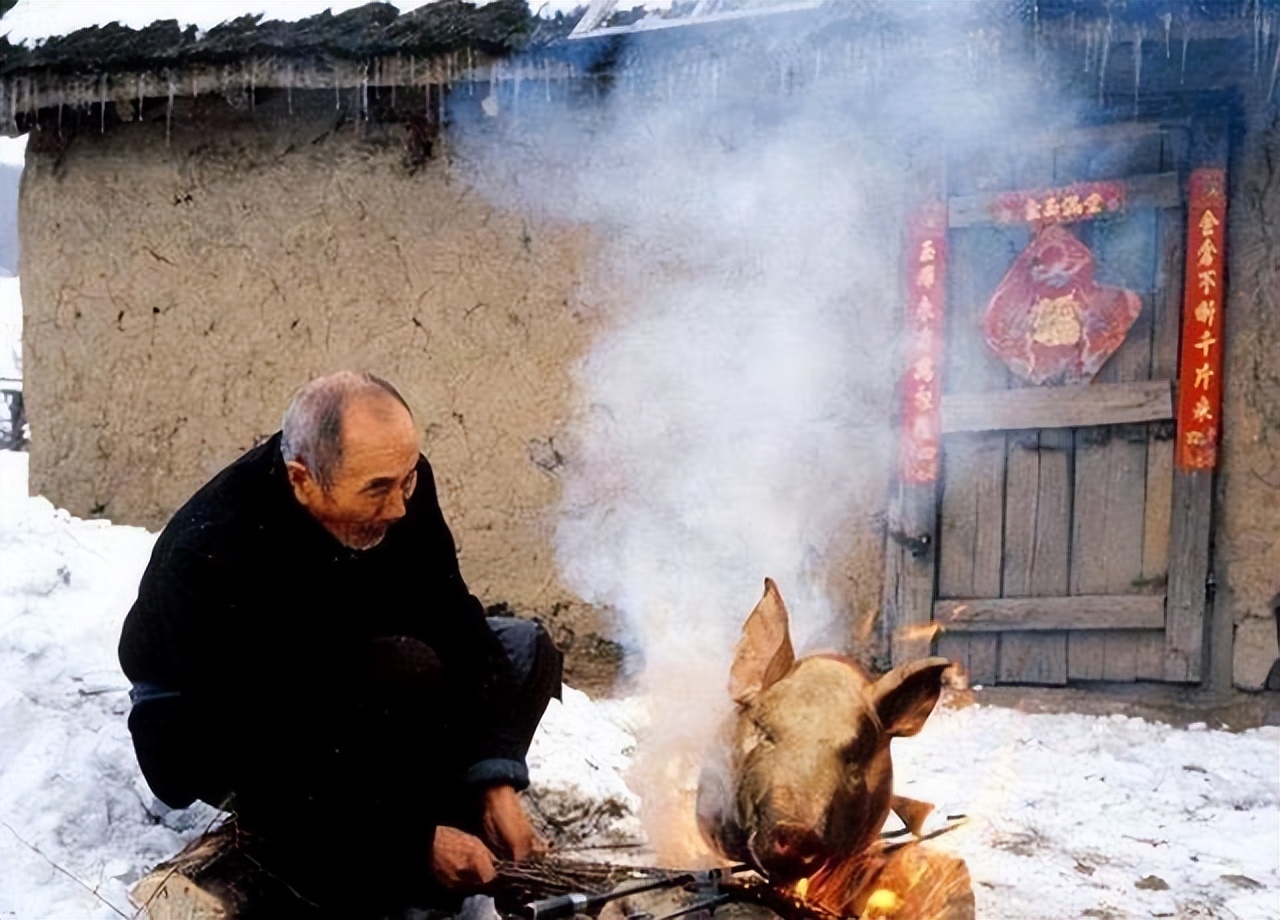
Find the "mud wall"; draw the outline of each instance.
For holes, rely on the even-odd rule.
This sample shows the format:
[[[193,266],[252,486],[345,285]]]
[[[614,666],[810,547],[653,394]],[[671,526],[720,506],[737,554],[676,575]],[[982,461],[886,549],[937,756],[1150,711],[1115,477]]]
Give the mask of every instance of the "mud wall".
[[[497,212],[455,176],[443,156],[410,165],[401,129],[335,123],[330,97],[325,115],[281,117],[232,111],[222,99],[201,99],[174,119],[167,141],[164,118],[84,133],[63,146],[37,140],[28,155],[21,200],[28,407],[34,431],[29,487],[73,513],[158,528],[199,485],[240,453],[275,431],[291,390],[316,374],[344,367],[371,369],[398,384],[416,411],[468,581],[483,601],[552,619],[564,643],[601,625],[560,586],[548,544],[558,494],[556,436],[572,396],[569,365],[592,335],[576,304],[590,240],[580,228],[531,224],[522,214]]]
[[[427,162],[407,160],[403,129],[336,123],[332,113],[246,113],[211,98],[196,101],[167,128],[163,118],[121,125],[60,144],[31,143],[21,202],[23,298],[26,310],[27,405],[34,431],[30,488],[77,514],[158,528],[196,486],[274,429],[291,389],[315,374],[344,366],[374,369],[399,384],[418,414],[468,581],[483,600],[547,619],[587,682],[610,667],[607,614],[591,610],[561,582],[552,548],[563,464],[574,459],[564,428],[581,401],[571,370],[601,330],[610,302],[626,302],[625,279],[604,283],[591,267],[600,245],[588,229],[496,207],[466,182],[447,145]],[[1280,120],[1274,107],[1257,106],[1232,164],[1224,442],[1215,512],[1216,604],[1211,636],[1211,679],[1220,686],[1262,687],[1277,655],[1274,607],[1280,567],[1280,310],[1280,244],[1273,215],[1280,212]],[[865,653],[883,652],[868,626],[879,604],[883,535],[871,519],[884,505],[889,470],[875,470],[838,546],[828,581]],[[882,415],[860,423],[888,426],[891,401],[879,392]]]
[[[1224,317],[1227,340],[1224,372],[1223,449],[1219,470],[1215,532],[1216,606],[1211,644],[1215,682],[1250,689],[1262,688],[1278,656],[1275,611],[1280,584],[1280,292],[1280,106],[1258,99],[1250,109],[1247,132],[1231,163],[1233,173],[1228,216],[1228,293]]]

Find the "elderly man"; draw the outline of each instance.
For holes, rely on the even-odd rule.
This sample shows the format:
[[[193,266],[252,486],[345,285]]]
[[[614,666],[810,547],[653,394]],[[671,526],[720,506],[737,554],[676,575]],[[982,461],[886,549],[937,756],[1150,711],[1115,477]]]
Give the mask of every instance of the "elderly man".
[[[464,583],[412,414],[394,387],[372,375],[343,372],[309,382],[292,398],[279,433],[226,467],[181,507],[159,537],[124,628],[118,653],[133,687],[129,724],[142,772],[158,798],[176,808],[198,799],[234,810],[282,876],[306,897],[350,916],[348,880],[360,879],[367,908],[367,869],[377,866],[381,893],[403,898],[476,888],[494,878],[493,852],[519,860],[543,849],[516,796],[528,783],[525,754],[550,697],[560,691],[561,656],[539,625],[512,619],[488,619]]]

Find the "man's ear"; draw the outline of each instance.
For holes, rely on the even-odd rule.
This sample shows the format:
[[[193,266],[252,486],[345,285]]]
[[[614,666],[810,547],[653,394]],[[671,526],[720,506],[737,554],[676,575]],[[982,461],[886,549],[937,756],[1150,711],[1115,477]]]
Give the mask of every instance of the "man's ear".
[[[290,460],[285,463],[290,484],[296,497],[305,503],[305,497],[315,486],[315,482],[305,464],[298,460]]]

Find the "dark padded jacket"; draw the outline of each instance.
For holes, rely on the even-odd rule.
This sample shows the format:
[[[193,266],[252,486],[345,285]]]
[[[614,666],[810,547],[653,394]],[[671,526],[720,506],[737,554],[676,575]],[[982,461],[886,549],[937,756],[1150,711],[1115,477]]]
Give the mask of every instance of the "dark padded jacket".
[[[486,625],[482,605],[469,592],[460,574],[454,542],[440,509],[431,469],[424,457],[418,461],[418,487],[407,504],[406,516],[390,527],[381,544],[367,551],[353,551],[342,546],[296,501],[290,488],[277,434],[224,469],[178,510],[158,539],[122,632],[118,657],[128,679],[180,692],[185,714],[210,738],[210,766],[232,790],[268,769],[284,784],[311,760],[329,756],[335,717],[347,707],[365,643],[381,635],[408,635],[431,645],[442,662],[448,746],[441,756],[462,770],[488,759],[510,756],[485,728],[494,721],[494,707],[506,690],[501,647]]]

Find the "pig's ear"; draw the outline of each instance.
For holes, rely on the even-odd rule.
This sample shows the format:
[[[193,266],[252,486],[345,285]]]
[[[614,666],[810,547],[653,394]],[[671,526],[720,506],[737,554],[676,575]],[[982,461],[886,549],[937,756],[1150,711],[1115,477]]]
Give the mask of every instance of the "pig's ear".
[[[776,585],[771,579],[766,578],[764,594],[744,624],[730,673],[730,693],[735,702],[742,704],[770,687],[785,675],[794,663],[795,657],[789,634],[788,614]]]
[[[872,692],[875,708],[886,733],[891,736],[912,736],[919,732],[938,701],[941,692],[943,672],[951,665],[946,658],[932,657],[901,665],[882,677],[874,684]]]

